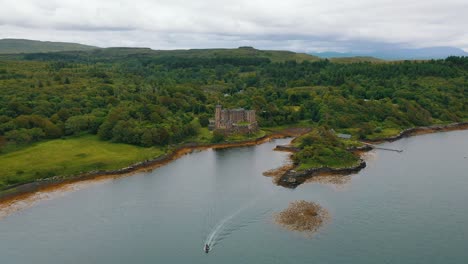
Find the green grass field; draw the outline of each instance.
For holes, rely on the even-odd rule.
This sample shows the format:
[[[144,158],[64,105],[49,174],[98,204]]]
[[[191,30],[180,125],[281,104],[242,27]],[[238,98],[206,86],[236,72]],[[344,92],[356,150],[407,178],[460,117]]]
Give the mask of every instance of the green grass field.
[[[106,170],[122,168],[134,163],[159,156],[165,153],[162,149],[156,148],[146,148],[123,144],[113,143],[99,140],[96,136],[88,135],[74,138],[52,140],[39,143],[27,148],[12,152],[0,155],[0,188],[11,184],[27,182],[38,179],[50,177],[58,175],[63,176],[73,175],[83,172],[95,170]]]
[[[341,168],[350,167],[358,164],[359,160],[351,158],[347,159],[340,159],[330,158],[326,160],[322,160],[322,162],[318,162],[313,160],[308,160],[300,163],[296,170],[300,171],[308,169],[323,167],[327,167],[337,169]]]
[[[364,145],[363,143],[357,140],[351,139],[340,139],[339,138],[340,142],[342,142],[346,149],[347,148],[356,147],[360,147]]]
[[[185,143],[193,142],[202,143],[210,143],[213,136],[212,132],[206,127],[201,127],[203,128],[200,128],[197,135],[187,139],[186,141],[185,139]]]
[[[301,120],[301,121],[291,124],[276,126],[262,127],[262,131],[263,130],[269,133],[273,133],[276,132],[290,128],[311,128],[315,126],[315,124],[307,120]]]
[[[251,134],[237,134],[229,135],[226,139],[226,141],[231,142],[241,141],[250,140],[256,139],[262,137],[266,135],[266,132],[262,130],[260,130],[256,132]]]
[[[375,132],[370,135],[367,136],[367,139],[379,139],[386,138],[398,135],[401,131],[401,129],[395,128],[385,128],[380,132]]]
[[[256,139],[264,136],[268,133],[264,130],[260,130],[255,133],[249,134],[236,134],[230,135],[225,138],[224,142],[236,142]],[[205,127],[201,127],[199,131],[198,135],[197,135],[186,140],[185,143],[191,142],[202,143],[212,143],[213,133],[212,131]],[[218,142],[221,143],[223,142]]]

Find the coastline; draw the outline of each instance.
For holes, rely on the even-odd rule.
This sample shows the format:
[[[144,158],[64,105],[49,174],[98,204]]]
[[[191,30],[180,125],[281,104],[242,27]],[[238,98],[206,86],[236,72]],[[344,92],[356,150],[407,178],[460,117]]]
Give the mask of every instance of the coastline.
[[[464,130],[468,129],[468,121],[464,122],[451,123],[444,125],[435,125],[409,128],[402,131],[397,135],[385,138],[380,138],[369,140],[363,140],[364,143],[375,143],[392,142],[403,138],[408,137],[427,134],[431,133],[444,132],[456,130]]]
[[[458,130],[464,130],[468,129],[468,122],[461,122],[457,123],[453,123],[445,125],[434,125],[430,126],[409,128],[402,131],[397,135],[392,137],[361,141],[365,146],[351,148],[347,150],[359,155],[359,163],[353,166],[341,168],[337,168],[321,167],[309,169],[302,171],[296,171],[295,167],[285,170],[282,174],[277,176],[276,184],[284,187],[293,189],[310,179],[316,176],[329,175],[341,175],[343,176],[356,173],[365,168],[366,167],[366,163],[362,156],[364,153],[374,149],[369,143],[377,144],[375,143],[391,142],[408,137],[433,133],[444,132]],[[283,146],[278,146],[276,150],[293,152],[296,149]],[[281,167],[276,170],[281,171]]]
[[[302,128],[288,128],[283,130],[274,132],[256,139],[233,142],[211,143],[204,144],[202,143],[187,143],[179,146],[169,153],[152,159],[139,162],[131,165],[127,167],[115,170],[97,171],[92,171],[72,176],[57,176],[28,183],[18,185],[10,186],[6,189],[0,190],[0,211],[13,205],[17,202],[30,199],[38,193],[47,192],[54,192],[60,190],[68,190],[71,185],[79,183],[91,183],[108,179],[113,179],[130,176],[137,173],[156,169],[169,163],[185,155],[195,151],[210,149],[219,149],[254,146],[267,142],[274,139],[297,136],[309,130]]]
[[[253,146],[267,142],[273,139],[289,137],[295,137],[308,132],[311,128],[287,128],[256,139],[234,142],[227,142],[210,144],[190,143],[184,144],[179,146],[169,153],[150,160],[142,161],[121,169],[105,171],[92,171],[72,176],[57,176],[24,184],[9,187],[0,191],[0,211],[7,210],[16,203],[34,198],[36,194],[49,192],[66,191],[74,184],[81,183],[86,184],[111,179],[130,176],[136,173],[152,170],[165,165],[185,155],[198,150],[231,148]],[[305,182],[312,177],[323,175],[347,175],[358,172],[367,166],[362,156],[359,163],[355,166],[335,169],[325,167],[315,168],[298,172],[291,168],[282,173],[276,182],[276,184],[289,188],[294,188]],[[468,129],[468,122],[462,122],[445,125],[437,125],[425,127],[417,127],[404,130],[397,135],[386,139],[365,140],[364,143],[378,143],[395,141],[402,138],[424,134],[457,130],[464,130]],[[374,149],[368,145],[353,149],[348,149],[361,156],[363,153]],[[279,151],[290,151],[292,150],[280,147]]]
[[[316,176],[341,175],[343,176],[359,172],[361,170],[367,166],[366,162],[360,157],[359,163],[353,166],[341,168],[337,168],[321,167],[309,169],[301,171],[297,171],[293,169],[288,170],[282,175],[278,178],[277,184],[284,187],[293,189],[310,179]]]

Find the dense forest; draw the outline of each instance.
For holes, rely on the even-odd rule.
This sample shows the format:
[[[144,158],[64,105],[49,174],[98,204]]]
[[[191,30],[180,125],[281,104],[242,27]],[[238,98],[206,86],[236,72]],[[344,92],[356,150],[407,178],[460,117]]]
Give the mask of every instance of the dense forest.
[[[202,127],[206,127],[217,103],[227,107],[242,107],[256,110],[261,127],[293,125],[299,122],[317,126],[323,126],[352,134],[362,139],[384,136],[409,127],[461,121],[468,119],[468,57],[450,57],[444,60],[388,62],[377,63],[365,62],[337,63],[326,60],[282,59],[223,52],[180,54],[170,53],[154,53],[136,49],[104,49],[95,51],[43,53],[4,56],[0,57],[0,147],[10,144],[23,145],[43,140],[85,134],[96,134],[103,140],[146,146],[176,144],[196,135]]]

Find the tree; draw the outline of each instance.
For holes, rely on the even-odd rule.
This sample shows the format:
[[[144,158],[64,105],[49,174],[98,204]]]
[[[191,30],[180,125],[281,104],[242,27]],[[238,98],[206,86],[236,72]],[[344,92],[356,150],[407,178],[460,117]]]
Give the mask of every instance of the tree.
[[[153,135],[152,130],[153,129],[145,129],[141,137],[141,143],[142,145],[147,147],[151,146],[155,144],[155,135]]]
[[[199,117],[199,122],[202,127],[208,127],[209,123],[209,117],[205,115],[203,115]]]
[[[2,151],[2,149],[6,146],[7,140],[4,136],[0,136],[0,154]]]
[[[223,131],[218,130],[214,130],[213,132],[213,136],[211,140],[212,143],[217,143],[221,142],[225,140],[225,135]]]
[[[18,144],[26,144],[37,141],[41,139],[45,136],[44,132],[40,129],[39,128],[35,128],[29,129],[21,128],[21,129],[9,131],[10,132],[5,133],[5,136],[8,141],[12,141]]]

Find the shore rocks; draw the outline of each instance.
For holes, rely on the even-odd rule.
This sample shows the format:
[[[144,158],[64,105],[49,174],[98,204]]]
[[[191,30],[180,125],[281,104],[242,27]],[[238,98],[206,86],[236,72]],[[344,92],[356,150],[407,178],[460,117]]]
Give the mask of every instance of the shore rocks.
[[[277,145],[274,150],[277,151],[293,152],[297,152],[300,151],[300,148],[288,145]]]
[[[278,183],[281,186],[289,188],[295,188],[299,185],[303,183],[308,179],[312,178],[312,177],[324,174],[341,174],[345,175],[358,172],[362,169],[366,167],[366,164],[364,160],[360,159],[360,162],[356,165],[351,167],[337,168],[322,167],[309,169],[300,171],[297,171],[292,169],[287,171],[279,178]]]

